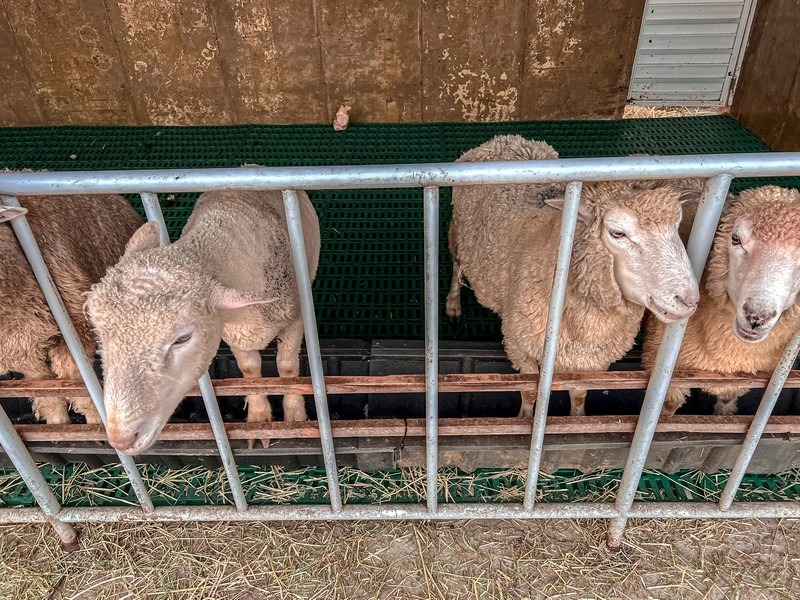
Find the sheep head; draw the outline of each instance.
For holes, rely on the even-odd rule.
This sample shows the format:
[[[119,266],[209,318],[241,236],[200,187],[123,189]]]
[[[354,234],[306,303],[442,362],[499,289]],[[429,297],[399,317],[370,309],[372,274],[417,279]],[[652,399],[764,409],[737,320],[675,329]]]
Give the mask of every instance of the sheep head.
[[[582,242],[595,257],[585,276],[612,279],[616,287],[615,295],[631,303],[643,306],[664,322],[670,323],[686,319],[695,311],[699,298],[699,288],[684,247],[679,236],[679,228],[682,216],[681,203],[698,199],[700,192],[673,186],[660,186],[653,189],[642,189],[634,185],[602,183],[588,186],[582,195],[579,219],[585,228]],[[563,207],[563,199],[545,201],[550,205],[559,208]],[[606,272],[600,272],[599,265],[607,267]]]
[[[766,186],[744,191],[731,202],[718,228],[706,278],[706,286],[710,293],[734,309],[732,329],[735,336],[745,342],[756,343],[765,340],[784,312],[795,308],[800,287],[800,195],[798,191],[772,186]]]
[[[134,234],[121,261],[107,271],[103,279],[92,288],[85,307],[99,337],[104,373],[104,402],[107,413],[107,432],[110,445],[127,454],[137,454],[151,446],[179,403],[207,370],[218,349],[224,322],[235,317],[231,312],[253,304],[265,303],[271,300],[224,286],[210,276],[199,262],[188,257],[174,246],[159,248],[158,228],[149,222]]]

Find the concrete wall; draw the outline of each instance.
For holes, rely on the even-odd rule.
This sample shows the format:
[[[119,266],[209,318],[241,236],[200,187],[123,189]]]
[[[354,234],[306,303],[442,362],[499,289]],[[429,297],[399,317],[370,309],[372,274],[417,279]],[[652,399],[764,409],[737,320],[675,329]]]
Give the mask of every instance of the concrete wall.
[[[307,123],[330,122],[340,103],[352,104],[352,120],[377,122],[605,118],[619,117],[624,107],[644,0],[285,0],[0,0],[0,90],[0,125]]]
[[[800,151],[800,40],[800,3],[795,0],[759,0],[732,108],[733,115],[767,142],[775,151]]]

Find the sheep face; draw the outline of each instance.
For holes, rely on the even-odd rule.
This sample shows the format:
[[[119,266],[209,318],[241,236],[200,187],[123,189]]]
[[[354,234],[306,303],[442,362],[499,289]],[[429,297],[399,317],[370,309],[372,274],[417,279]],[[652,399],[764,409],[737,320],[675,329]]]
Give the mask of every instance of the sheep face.
[[[582,198],[579,218],[587,228],[587,239],[598,239],[600,252],[607,252],[612,256],[613,277],[621,295],[626,301],[643,306],[663,322],[670,323],[688,318],[696,309],[699,298],[699,288],[683,244],[679,236],[679,227],[682,217],[681,202],[698,198],[699,192],[667,187],[650,190],[639,190],[616,186],[603,186],[588,190]],[[546,202],[551,205],[560,207],[564,203],[560,199]]]
[[[85,307],[99,337],[104,373],[104,402],[107,413],[107,436],[112,446],[127,454],[137,454],[151,446],[181,400],[196,384],[215,356],[221,339],[224,322],[237,316],[230,313],[249,305],[268,302],[258,297],[223,286],[206,275],[200,265],[194,265],[172,252],[174,247],[146,248],[134,236],[122,261],[110,269],[102,280],[92,288]],[[156,234],[149,245],[157,245],[157,229]]]
[[[728,271],[725,283],[728,296],[735,310],[732,327],[734,335],[744,342],[755,343],[762,341],[767,337],[783,312],[795,305],[800,287],[800,250],[797,239],[782,235],[770,235],[770,231],[758,225],[750,216],[742,216],[735,219],[729,232],[723,234],[728,257]],[[800,219],[800,215],[795,215],[795,219]],[[800,206],[795,210],[800,212]]]
[[[684,247],[678,235],[680,212],[675,220],[644,225],[634,212],[622,207],[612,207],[606,214],[602,224],[601,235],[605,246],[613,257],[614,275],[623,297],[628,301],[645,306],[660,320],[670,323],[688,318],[695,311],[699,298],[699,289]]]

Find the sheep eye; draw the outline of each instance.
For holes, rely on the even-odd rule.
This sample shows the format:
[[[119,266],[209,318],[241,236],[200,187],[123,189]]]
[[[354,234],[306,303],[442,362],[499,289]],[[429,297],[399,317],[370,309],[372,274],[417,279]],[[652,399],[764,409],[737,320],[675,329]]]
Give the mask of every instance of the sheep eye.
[[[173,341],[172,346],[173,347],[182,345],[186,343],[191,339],[192,335],[191,333],[187,333],[187,334],[182,335],[175,340]]]
[[[609,232],[611,237],[615,239],[620,239],[626,237],[626,235],[624,232],[617,230],[612,230]]]
[[[742,243],[740,238],[739,235],[734,233],[731,237],[731,242],[733,246],[741,246]]]

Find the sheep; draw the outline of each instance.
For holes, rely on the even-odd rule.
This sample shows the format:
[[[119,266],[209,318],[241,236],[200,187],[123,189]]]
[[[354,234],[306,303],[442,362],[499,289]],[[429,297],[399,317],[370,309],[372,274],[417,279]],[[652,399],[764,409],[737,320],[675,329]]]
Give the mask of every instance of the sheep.
[[[108,438],[111,445],[126,454],[137,454],[150,447],[179,403],[207,370],[217,352],[221,338],[230,346],[244,378],[261,378],[261,350],[278,338],[277,365],[280,377],[299,376],[299,352],[304,332],[282,198],[280,192],[216,191],[201,195],[177,243],[159,248],[158,226],[153,222],[143,225],[131,239],[122,258],[90,292],[86,307],[100,339],[104,372]],[[321,241],[317,216],[306,194],[299,193],[310,279],[316,275]],[[246,395],[248,422],[268,422],[273,418],[266,394]],[[286,421],[307,421],[304,398],[301,394],[286,394],[282,400]]]
[[[681,221],[681,202],[698,198],[699,191],[668,184],[636,184],[606,182],[586,185],[583,190],[555,365],[556,370],[605,370],[632,347],[646,307],[664,322],[676,322],[693,314],[700,293],[677,229]],[[453,215],[449,231],[449,246],[453,259],[453,276],[446,302],[446,314],[455,320],[461,316],[460,289],[465,276],[480,303],[501,316],[505,348],[514,368],[524,373],[537,373],[542,352],[559,239],[564,184],[536,185],[464,186],[452,188]],[[460,156],[459,162],[556,159],[559,154],[544,142],[530,141],[518,136],[499,136]],[[570,390],[571,415],[584,415],[585,391]],[[532,416],[535,393],[523,392],[520,416]]]
[[[27,213],[27,220],[38,242],[44,260],[61,295],[85,352],[91,358],[95,356],[96,340],[83,311],[84,295],[121,256],[127,241],[141,224],[141,219],[121,196],[33,197],[20,197],[21,208],[0,206],[0,223]],[[80,373],[55,322],[39,286],[9,224],[0,226],[0,373],[15,371],[32,380],[53,379],[80,379]],[[77,397],[68,402],[64,397],[33,397],[34,415],[50,424],[70,424],[68,406],[83,415],[88,423],[101,423],[90,397]]]
[[[690,319],[676,364],[677,369],[695,369],[728,373],[774,370],[786,343],[800,326],[800,308],[797,297],[800,286],[800,192],[775,186],[766,186],[743,191],[736,197],[730,196],[717,230],[701,286],[700,300],[695,316]],[[714,414],[736,414],[738,399],[748,389],[737,387],[710,387],[703,390],[716,397]],[[648,321],[642,362],[651,370],[664,332],[663,324]],[[690,390],[685,388],[669,387],[661,414],[669,416],[682,406]]]

